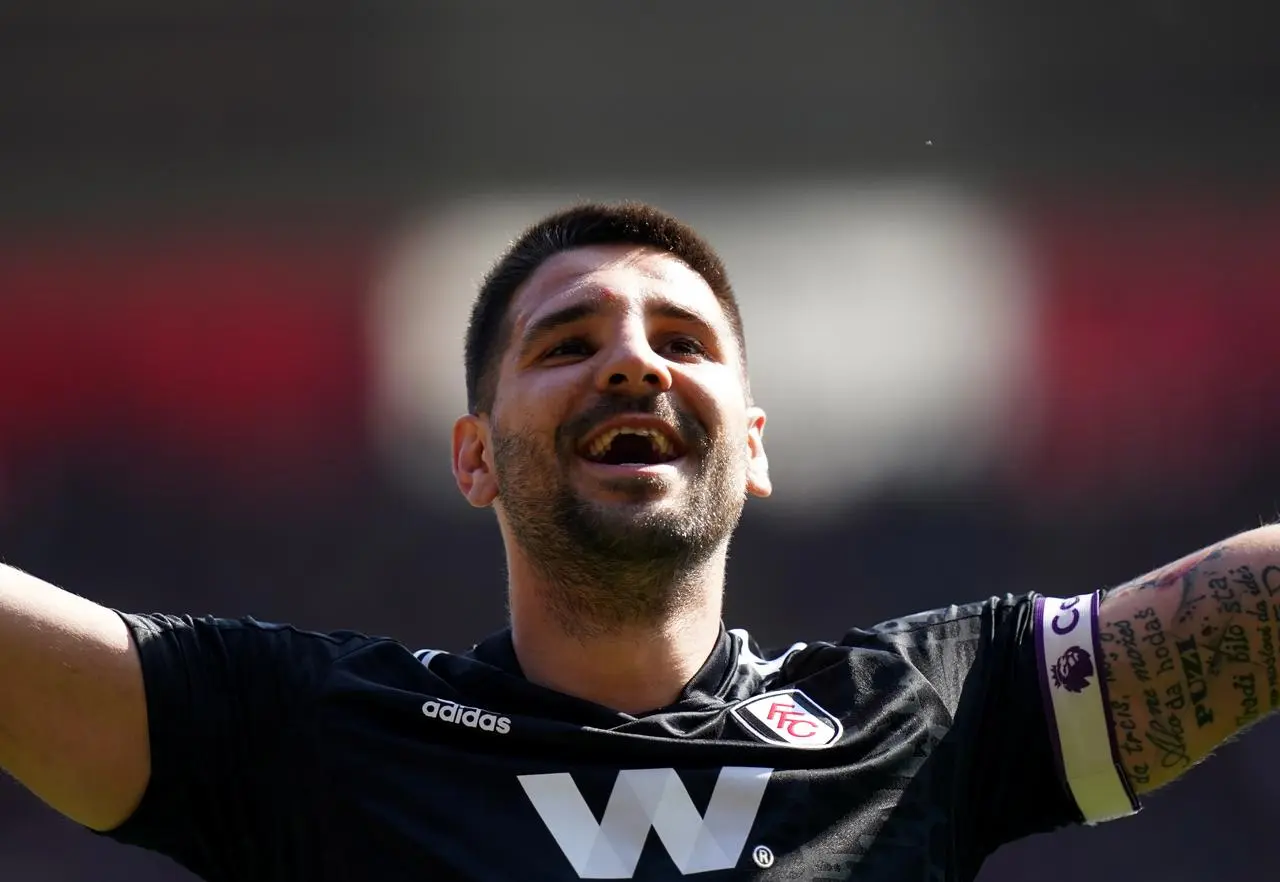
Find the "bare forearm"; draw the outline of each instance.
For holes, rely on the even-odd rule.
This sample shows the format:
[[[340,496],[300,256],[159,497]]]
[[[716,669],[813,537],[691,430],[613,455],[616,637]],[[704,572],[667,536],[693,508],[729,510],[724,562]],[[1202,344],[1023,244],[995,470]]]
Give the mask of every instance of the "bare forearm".
[[[1280,706],[1280,684],[1277,680],[1277,619],[1280,615],[1280,527],[1270,526],[1243,533],[1111,591],[1102,604],[1100,627],[1111,715],[1123,764],[1135,788],[1143,792],[1172,780],[1231,736]]]
[[[0,766],[59,811],[92,826],[105,827],[122,820],[145,784],[149,772],[145,713],[140,670],[125,624],[111,611],[12,568],[0,564]]]

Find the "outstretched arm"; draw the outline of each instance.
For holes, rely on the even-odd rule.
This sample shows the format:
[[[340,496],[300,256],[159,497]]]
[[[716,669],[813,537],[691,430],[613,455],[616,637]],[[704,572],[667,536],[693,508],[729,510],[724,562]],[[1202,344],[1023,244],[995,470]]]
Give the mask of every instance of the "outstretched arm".
[[[1109,714],[1122,764],[1132,787],[1141,794],[1173,780],[1230,737],[1280,706],[1277,660],[1280,623],[1280,526],[1269,526],[1243,533],[1108,592],[1100,605],[1098,621]]]
[[[9,567],[0,564],[0,766],[59,812],[78,822],[103,831],[123,822],[140,800],[150,774],[146,708],[141,668],[126,625],[114,612]]]

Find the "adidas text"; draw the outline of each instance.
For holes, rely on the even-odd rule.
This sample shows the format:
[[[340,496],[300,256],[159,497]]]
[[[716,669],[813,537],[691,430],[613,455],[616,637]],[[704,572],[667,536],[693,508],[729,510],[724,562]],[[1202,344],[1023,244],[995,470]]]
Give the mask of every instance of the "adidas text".
[[[425,702],[422,707],[423,714],[429,718],[484,731],[505,734],[509,732],[511,723],[510,719],[479,708],[465,706],[442,699],[433,699]]]

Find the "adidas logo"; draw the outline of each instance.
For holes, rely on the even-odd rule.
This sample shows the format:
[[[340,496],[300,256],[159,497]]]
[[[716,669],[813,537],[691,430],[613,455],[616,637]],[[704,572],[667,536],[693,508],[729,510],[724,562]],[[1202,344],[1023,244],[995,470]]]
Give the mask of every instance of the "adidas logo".
[[[509,718],[479,708],[464,706],[444,699],[433,699],[425,702],[422,707],[423,714],[429,718],[484,731],[505,734],[509,732],[511,723]]]

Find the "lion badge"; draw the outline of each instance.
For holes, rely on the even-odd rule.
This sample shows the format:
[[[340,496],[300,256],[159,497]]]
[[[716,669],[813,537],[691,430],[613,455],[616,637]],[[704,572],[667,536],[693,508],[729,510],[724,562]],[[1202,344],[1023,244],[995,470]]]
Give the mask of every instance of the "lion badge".
[[[1051,671],[1053,685],[1075,693],[1081,692],[1091,684],[1088,678],[1096,673],[1090,654],[1080,646],[1070,646],[1052,666]]]

